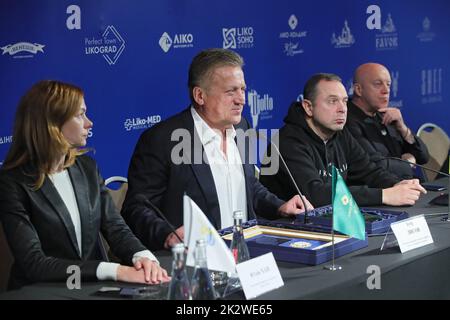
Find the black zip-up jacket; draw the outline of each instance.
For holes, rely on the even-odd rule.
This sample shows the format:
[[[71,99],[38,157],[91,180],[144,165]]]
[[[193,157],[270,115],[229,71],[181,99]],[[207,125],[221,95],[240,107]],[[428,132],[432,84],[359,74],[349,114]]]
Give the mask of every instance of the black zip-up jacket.
[[[370,117],[352,102],[348,101],[348,117],[346,126],[353,136],[360,144],[369,155],[371,160],[401,179],[410,179],[414,177],[414,172],[410,165],[406,163],[391,159],[386,159],[386,157],[396,157],[401,158],[402,154],[407,153],[414,155],[418,164],[424,164],[428,162],[429,156],[427,148],[420,138],[415,135],[413,144],[410,144],[403,139],[393,125],[389,125],[385,126],[381,124],[382,117],[378,112],[375,117]]]
[[[306,123],[304,110],[299,102],[294,102],[290,107],[287,115],[284,120],[285,124],[279,131],[279,148],[300,190],[315,207],[331,204],[332,185],[331,172],[331,164],[335,165],[346,182],[354,198],[360,206],[382,205],[382,189],[390,187],[400,180],[371,161],[366,153],[346,128],[334,134],[332,138],[325,143]],[[260,180],[271,192],[286,200],[297,194],[296,190],[282,162],[279,160],[279,169],[275,175],[265,175],[262,168]],[[366,185],[352,185],[352,181],[364,181]],[[267,153],[270,157],[270,149]]]

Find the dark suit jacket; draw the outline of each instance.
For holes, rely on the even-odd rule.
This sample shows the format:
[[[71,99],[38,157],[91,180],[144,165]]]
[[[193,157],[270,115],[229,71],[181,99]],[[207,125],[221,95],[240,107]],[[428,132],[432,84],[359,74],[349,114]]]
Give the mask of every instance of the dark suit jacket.
[[[28,283],[46,281],[66,281],[68,277],[67,269],[71,264],[80,266],[82,280],[96,280],[96,268],[103,258],[99,249],[98,236],[100,230],[109,243],[114,254],[126,263],[131,264],[132,256],[145,248],[133,234],[117,211],[103,183],[94,160],[86,156],[80,156],[68,170],[75,193],[81,219],[82,237],[82,252],[79,252],[73,224],[68,211],[61,197],[48,177],[41,188],[34,192],[32,185],[36,179],[29,173],[33,172],[31,167],[22,167],[0,172],[0,216],[7,239],[15,259],[11,272],[9,285],[10,289],[19,287]]]
[[[144,196],[160,209],[176,229],[183,224],[183,198],[184,192],[196,203],[209,219],[216,229],[220,229],[221,223],[219,203],[211,170],[208,164],[201,161],[197,164],[190,160],[202,159],[203,153],[203,147],[196,131],[190,108],[170,118],[147,130],[142,134],[137,144],[129,166],[128,177],[129,187],[121,213],[133,231],[148,248],[155,249],[162,248],[165,240],[171,230],[167,223],[156,215],[154,211],[143,203],[140,197]],[[270,219],[277,217],[277,210],[284,202],[268,191],[255,177],[254,166],[248,162],[248,151],[243,157],[243,150],[240,150],[245,175],[248,219],[255,219],[255,213]],[[172,152],[183,157],[185,163],[175,164],[171,157]],[[250,127],[247,121],[242,117],[242,121],[234,128],[246,130]],[[192,154],[180,152],[180,143],[187,147],[191,146]],[[179,133],[184,133],[186,138],[180,138]],[[170,138],[174,132],[174,139]]]
[[[348,104],[348,118],[347,127],[352,134],[369,155],[371,160],[375,162],[391,173],[395,175],[400,179],[410,179],[414,177],[414,173],[410,165],[406,163],[391,159],[385,159],[385,157],[396,157],[401,158],[402,154],[406,153],[410,153],[415,156],[417,164],[424,164],[428,162],[429,154],[426,146],[419,137],[415,136],[415,143],[410,144],[403,140],[403,139],[393,125],[385,126],[381,124],[381,116],[377,115],[375,118],[367,116],[361,109],[349,101]]]

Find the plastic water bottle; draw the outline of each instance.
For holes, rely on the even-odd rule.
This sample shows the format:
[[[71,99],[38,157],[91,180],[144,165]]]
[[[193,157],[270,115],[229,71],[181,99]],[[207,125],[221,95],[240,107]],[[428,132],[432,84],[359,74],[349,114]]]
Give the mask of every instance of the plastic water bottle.
[[[236,264],[249,260],[250,256],[247,244],[245,241],[243,230],[242,223],[244,216],[242,211],[234,211],[233,216],[234,221],[232,243],[231,241],[230,249],[232,253],[235,260]]]
[[[242,211],[234,211],[233,216],[234,221],[232,243],[231,241],[230,249],[235,260],[236,264],[249,260],[250,256],[247,244],[245,241],[242,224],[242,221],[244,216]],[[241,284],[237,272],[229,274],[228,282],[223,295],[224,297],[237,291],[241,290]]]
[[[195,260],[195,265],[194,272],[191,283],[192,285],[192,298],[195,300],[212,300],[216,299],[216,294],[207,265],[206,246],[205,240],[201,239],[196,241],[196,245],[194,254]]]
[[[192,300],[191,290],[186,270],[185,263],[185,247],[183,243],[177,243],[172,249],[173,257],[172,272],[171,276],[172,278],[169,287],[168,296],[168,300]]]

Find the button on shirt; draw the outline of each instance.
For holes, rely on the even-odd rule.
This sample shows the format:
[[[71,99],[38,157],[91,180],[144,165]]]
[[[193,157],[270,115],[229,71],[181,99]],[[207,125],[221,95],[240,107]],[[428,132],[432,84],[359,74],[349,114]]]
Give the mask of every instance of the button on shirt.
[[[221,218],[221,228],[229,227],[233,225],[233,212],[240,209],[244,214],[244,221],[247,221],[247,204],[245,178],[241,158],[236,144],[234,140],[236,133],[234,126],[226,130],[226,148],[227,154],[225,155],[221,149],[222,135],[220,131],[213,129],[204,121],[193,107],[191,107],[191,113],[193,117],[196,131],[204,148],[213,177],[217,193],[219,203]]]

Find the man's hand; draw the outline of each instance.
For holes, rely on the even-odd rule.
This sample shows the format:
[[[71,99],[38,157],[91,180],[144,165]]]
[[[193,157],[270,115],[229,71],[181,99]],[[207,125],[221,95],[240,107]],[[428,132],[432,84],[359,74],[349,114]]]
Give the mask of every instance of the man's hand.
[[[412,145],[415,141],[414,136],[409,128],[405,124],[400,110],[397,108],[387,107],[389,108],[382,108],[377,111],[382,113],[383,117],[382,124],[385,125],[390,125],[390,124],[394,125],[396,129],[404,140]]]
[[[147,258],[139,258],[134,265],[136,271],[144,270],[144,278],[146,283],[152,284],[156,284],[170,281],[170,277],[168,275],[166,270],[160,267],[159,263],[151,260]]]
[[[426,194],[426,190],[421,186],[418,179],[411,179],[409,180],[403,180],[398,183],[392,187],[382,190],[382,200],[383,204],[388,205],[395,206],[410,205],[414,205],[419,198],[421,193]]]
[[[302,201],[301,200],[299,195],[296,195],[288,201],[283,204],[278,210],[278,211],[281,215],[281,216],[285,217],[297,215],[305,211],[305,209]],[[303,196],[303,199],[308,210],[311,210],[315,208],[311,205],[311,204],[307,199],[307,198]]]
[[[414,165],[416,162],[416,158],[410,153],[404,153],[403,155],[402,153],[401,159],[405,160],[412,163],[409,165],[413,168],[417,167]]]
[[[178,243],[180,243],[179,239],[176,236],[172,231],[167,237],[165,241],[164,246],[165,249],[169,249],[174,246]],[[177,229],[176,228],[176,232],[181,239],[184,240],[184,226],[182,226]]]
[[[388,125],[392,124],[395,125],[395,126],[398,131],[403,130],[405,130],[402,132],[406,134],[406,130],[407,128],[405,124],[400,110],[397,108],[387,107],[389,108],[382,108],[377,111],[383,114],[382,124],[384,125]]]

